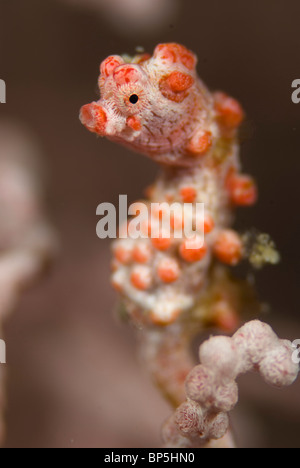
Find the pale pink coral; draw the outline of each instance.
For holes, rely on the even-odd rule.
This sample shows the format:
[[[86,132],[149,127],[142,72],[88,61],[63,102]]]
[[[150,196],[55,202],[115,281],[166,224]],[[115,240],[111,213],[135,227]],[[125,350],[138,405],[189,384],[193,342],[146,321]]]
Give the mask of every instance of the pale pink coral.
[[[165,446],[176,448],[179,440],[182,447],[201,447],[206,445],[210,439],[218,439],[224,436],[229,426],[227,413],[232,410],[238,401],[238,389],[235,380],[240,374],[251,370],[259,373],[268,384],[280,387],[291,385],[297,378],[300,367],[292,361],[293,348],[291,342],[284,340],[280,340],[268,325],[257,320],[248,323],[238,330],[232,338],[219,336],[211,338],[200,346],[199,355],[202,364],[194,368],[186,379],[186,393],[188,400],[180,406],[166,424],[163,432]]]
[[[0,209],[1,213],[0,234],[0,319],[14,304],[20,291],[36,277],[56,249],[56,238],[53,231],[45,217],[42,200],[41,173],[37,149],[25,132],[6,122],[2,122],[0,132],[1,147],[0,156]]]

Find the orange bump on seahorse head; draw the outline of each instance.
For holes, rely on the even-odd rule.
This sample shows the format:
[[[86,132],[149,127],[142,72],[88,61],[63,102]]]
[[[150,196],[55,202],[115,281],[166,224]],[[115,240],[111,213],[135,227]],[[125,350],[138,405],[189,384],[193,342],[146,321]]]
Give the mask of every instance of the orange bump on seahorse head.
[[[142,127],[142,125],[140,121],[137,117],[133,116],[131,116],[127,118],[127,124],[132,130],[136,131],[140,131]]]
[[[120,86],[131,83],[136,83],[140,81],[142,74],[142,72],[137,68],[136,67],[129,64],[126,64],[116,68],[113,74],[114,80],[117,85]]]
[[[185,91],[191,87],[194,83],[194,79],[189,75],[178,71],[173,71],[166,79],[167,83],[172,91],[176,93]]]
[[[105,77],[107,77],[113,74],[114,70],[121,65],[125,63],[121,56],[113,55],[111,56],[110,56],[101,63],[100,68],[101,75]]]
[[[195,68],[197,61],[196,57],[193,53],[183,46],[176,43],[168,43],[166,44],[159,44],[156,48],[154,52],[154,57],[160,59],[164,64],[168,65],[172,64],[177,63],[184,65],[188,70],[192,70]]]
[[[162,78],[159,84],[162,95],[168,99],[175,102],[179,103],[183,101],[188,95],[188,91],[194,83],[194,78],[188,74],[177,71],[175,71],[170,74]]]
[[[83,106],[80,111],[80,119],[82,124],[90,131],[96,133],[100,135],[104,135],[107,122],[107,116],[105,110],[99,105],[95,102],[91,103]]]

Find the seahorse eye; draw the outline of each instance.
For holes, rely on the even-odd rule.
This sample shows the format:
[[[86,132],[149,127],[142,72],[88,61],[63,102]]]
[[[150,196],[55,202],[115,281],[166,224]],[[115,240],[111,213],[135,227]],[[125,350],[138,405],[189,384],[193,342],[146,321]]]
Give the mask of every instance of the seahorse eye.
[[[135,104],[139,101],[139,99],[138,95],[134,94],[132,95],[131,95],[129,99],[130,103]]]

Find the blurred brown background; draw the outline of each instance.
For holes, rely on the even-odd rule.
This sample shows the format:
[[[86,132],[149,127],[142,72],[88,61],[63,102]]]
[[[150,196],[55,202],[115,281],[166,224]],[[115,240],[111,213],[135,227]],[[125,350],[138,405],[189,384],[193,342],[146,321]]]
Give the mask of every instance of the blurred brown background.
[[[237,226],[243,230],[253,226],[272,235],[284,257],[279,267],[269,267],[256,275],[259,296],[271,305],[272,315],[265,317],[282,336],[292,339],[300,338],[299,307],[299,284],[300,106],[291,102],[292,80],[300,78],[299,59],[300,41],[299,28],[300,0],[241,0],[179,1],[176,8],[166,10],[156,27],[147,28],[137,19],[129,17],[121,26],[103,11],[97,11],[96,0],[89,8],[80,7],[80,1],[62,0],[0,0],[0,77],[7,83],[7,104],[0,106],[0,116],[25,124],[38,140],[48,170],[47,191],[48,210],[61,238],[61,254],[49,275],[23,297],[21,304],[6,326],[9,381],[8,386],[7,447],[152,447],[159,445],[159,426],[170,410],[153,388],[146,374],[138,367],[133,332],[125,326],[117,324],[112,315],[116,298],[109,285],[109,243],[96,238],[96,206],[103,201],[117,203],[119,194],[128,194],[130,202],[140,197],[143,189],[155,176],[157,168],[151,161],[89,134],[78,122],[79,107],[96,98],[98,67],[101,60],[112,53],[133,52],[138,45],[151,52],[157,43],[171,41],[182,43],[196,52],[199,58],[199,74],[212,89],[222,89],[240,99],[249,117],[243,135],[242,158],[245,171],[255,175],[260,187],[260,203],[253,209],[238,212]],[[300,447],[300,383],[282,392],[269,389],[255,377],[241,379],[241,404],[233,419],[241,447]]]

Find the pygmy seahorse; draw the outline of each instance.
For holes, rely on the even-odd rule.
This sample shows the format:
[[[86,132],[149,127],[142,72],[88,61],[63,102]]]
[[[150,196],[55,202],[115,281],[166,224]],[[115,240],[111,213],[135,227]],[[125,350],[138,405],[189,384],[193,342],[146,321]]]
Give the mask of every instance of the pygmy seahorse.
[[[279,256],[267,235],[260,235],[251,247],[251,235],[241,235],[231,228],[235,206],[253,206],[258,196],[255,181],[249,176],[241,173],[239,154],[238,130],[244,118],[243,109],[236,100],[222,92],[210,92],[199,78],[196,71],[197,57],[180,44],[158,44],[152,56],[145,54],[133,56],[109,56],[101,65],[99,82],[100,100],[81,107],[80,120],[91,131],[148,156],[160,164],[161,172],[156,182],[146,190],[147,200],[136,203],[134,220],[138,220],[141,236],[134,238],[130,235],[130,222],[120,228],[119,239],[112,244],[114,254],[112,283],[122,296],[127,315],[139,330],[142,357],[157,385],[178,410],[165,425],[164,440],[167,447],[230,447],[234,446],[228,425],[228,415],[216,413],[216,402],[208,391],[216,388],[222,397],[230,395],[234,406],[237,396],[235,383],[228,394],[221,385],[209,385],[202,365],[190,372],[194,364],[190,351],[192,338],[207,325],[215,325],[226,331],[234,331],[239,323],[239,309],[251,303],[249,293],[228,276],[226,265],[235,266],[246,256],[256,268],[267,262],[277,263]],[[209,372],[218,365],[222,374],[230,368],[223,364],[225,346],[210,354]],[[296,376],[297,370],[288,356],[281,375],[286,375],[291,367],[289,384]],[[234,336],[243,337],[242,350],[246,350],[247,338],[243,329]],[[205,412],[197,394],[202,391],[207,397]],[[264,328],[264,324],[249,323],[251,341],[253,337],[252,327]],[[213,413],[203,422],[208,401]],[[197,217],[197,204],[204,204],[203,216]],[[230,359],[234,364],[238,352],[231,350]],[[191,380],[197,391],[193,396],[189,391]],[[232,342],[228,339],[219,338],[224,343]],[[258,341],[264,335],[258,332]]]
[[[157,45],[152,57],[146,54],[131,57],[111,56],[101,63],[99,80],[100,100],[82,107],[80,115],[81,121],[90,131],[122,144],[157,161],[162,167],[161,175],[153,186],[148,189],[148,209],[156,205],[156,213],[151,218],[146,216],[141,225],[146,238],[140,239],[121,239],[114,242],[113,284],[123,297],[129,314],[133,319],[158,325],[167,325],[175,322],[182,313],[193,308],[207,287],[208,274],[214,258],[226,264],[235,265],[243,258],[243,244],[240,236],[230,228],[234,206],[253,205],[257,198],[257,189],[252,178],[240,173],[239,150],[237,132],[245,114],[237,101],[221,92],[211,93],[197,76],[197,57],[183,46],[173,43]],[[170,216],[171,235],[159,227],[160,217],[169,204],[175,207]],[[190,204],[203,203],[205,208],[205,218],[198,223]],[[178,236],[178,231],[190,217],[195,225],[191,235]],[[223,302],[223,323],[233,324],[234,311],[228,313],[228,307]],[[163,204],[157,209],[157,203]]]

